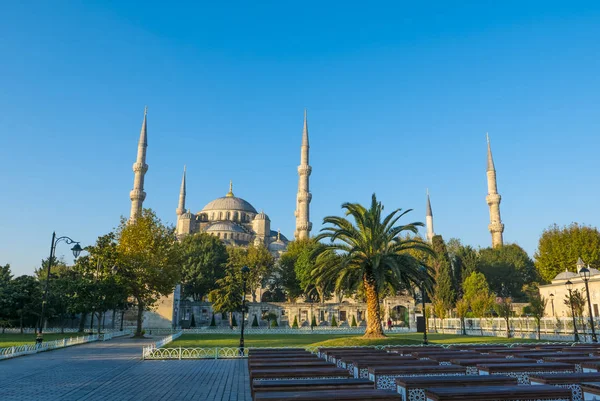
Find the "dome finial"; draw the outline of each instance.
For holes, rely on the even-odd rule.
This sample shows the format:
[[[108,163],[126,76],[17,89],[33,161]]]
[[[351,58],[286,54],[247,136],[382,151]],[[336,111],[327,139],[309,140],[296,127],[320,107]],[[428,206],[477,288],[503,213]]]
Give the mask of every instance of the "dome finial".
[[[226,196],[229,197],[234,197],[234,195],[232,191],[232,180],[230,180],[229,187],[229,191]]]
[[[277,236],[277,241],[281,241],[280,236],[280,229],[278,229]]]

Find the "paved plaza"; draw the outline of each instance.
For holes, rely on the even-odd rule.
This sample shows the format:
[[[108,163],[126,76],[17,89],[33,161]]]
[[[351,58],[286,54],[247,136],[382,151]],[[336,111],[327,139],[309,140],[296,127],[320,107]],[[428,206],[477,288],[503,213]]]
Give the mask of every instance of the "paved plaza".
[[[248,381],[248,373],[246,360],[220,360],[144,361],[140,359],[142,347],[146,342],[129,339],[117,339],[109,341],[87,344],[8,360],[0,361],[0,399],[4,401],[87,400],[185,400],[212,401],[251,401]]]

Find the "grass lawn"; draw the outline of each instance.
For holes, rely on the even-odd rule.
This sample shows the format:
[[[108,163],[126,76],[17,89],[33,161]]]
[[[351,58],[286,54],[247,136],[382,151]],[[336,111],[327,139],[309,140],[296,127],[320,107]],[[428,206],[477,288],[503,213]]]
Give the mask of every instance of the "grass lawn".
[[[0,348],[30,344],[32,345],[35,343],[36,335],[35,333],[27,334],[10,334],[6,333],[4,334],[0,334]],[[44,341],[50,341],[64,338],[75,337],[81,336],[83,334],[73,333],[66,333],[62,334],[58,333],[45,333],[43,336]]]
[[[353,346],[376,345],[407,345],[414,344],[419,346],[422,342],[422,333],[408,333],[406,334],[392,334],[384,339],[368,340],[356,335],[330,334],[297,334],[287,335],[283,334],[265,335],[245,335],[245,346],[250,347],[274,347],[329,346]],[[165,347],[235,347],[239,345],[239,334],[187,334],[180,337]],[[461,336],[446,334],[428,334],[429,343],[447,344],[454,343],[499,343],[522,342],[532,342],[536,340],[510,339],[495,337]]]

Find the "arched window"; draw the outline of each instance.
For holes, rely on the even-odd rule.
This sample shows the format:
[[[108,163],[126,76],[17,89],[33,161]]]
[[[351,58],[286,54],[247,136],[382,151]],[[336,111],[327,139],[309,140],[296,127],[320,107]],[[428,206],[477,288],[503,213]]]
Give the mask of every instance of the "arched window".
[[[218,219],[221,220],[222,220],[222,212],[219,212],[218,215]]]
[[[226,220],[231,220],[231,216],[229,210],[226,214]]]

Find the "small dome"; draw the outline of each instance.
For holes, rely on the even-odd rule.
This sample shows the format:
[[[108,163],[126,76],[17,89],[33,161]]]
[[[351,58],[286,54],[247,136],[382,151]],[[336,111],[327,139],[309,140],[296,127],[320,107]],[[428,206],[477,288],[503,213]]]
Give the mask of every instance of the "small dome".
[[[270,221],[270,218],[262,211],[257,215],[255,216],[255,220],[266,220]]]
[[[211,225],[204,231],[209,232],[228,232],[245,233],[245,231],[238,225],[234,223],[226,221],[222,221],[224,222],[218,222]]]
[[[181,215],[181,218],[186,219],[192,219],[193,217],[193,216],[190,210],[187,211]]]
[[[289,242],[289,240],[282,234],[278,231],[271,230],[270,233],[270,237],[273,237],[277,238],[279,234],[279,238],[285,243]]]
[[[280,240],[278,240],[273,242],[268,245],[268,250],[273,252],[284,251],[286,250],[286,246],[284,242]]]
[[[578,277],[578,275],[576,273],[565,270],[565,272],[560,273],[553,279],[556,280],[567,280],[569,279]],[[598,271],[595,269],[598,273],[600,273],[600,271]]]

